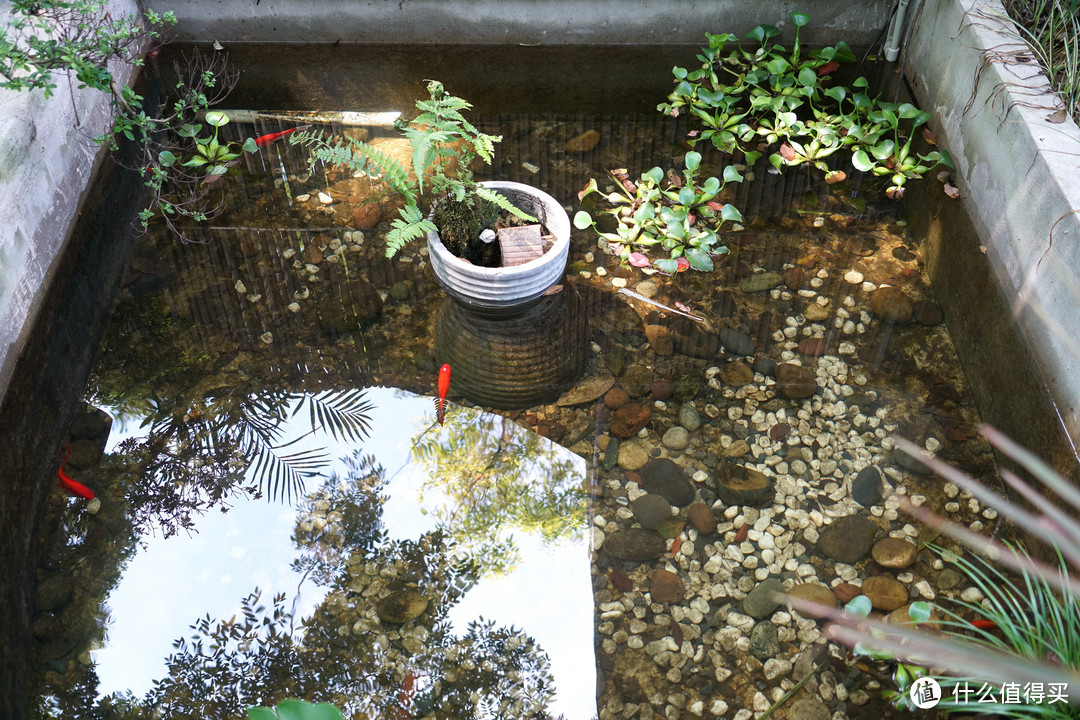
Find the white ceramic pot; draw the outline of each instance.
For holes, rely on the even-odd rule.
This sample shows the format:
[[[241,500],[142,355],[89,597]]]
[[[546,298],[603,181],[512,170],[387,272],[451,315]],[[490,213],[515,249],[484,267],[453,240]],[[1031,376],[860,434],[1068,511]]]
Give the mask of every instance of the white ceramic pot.
[[[538,219],[548,233],[556,237],[553,246],[541,257],[521,265],[495,268],[474,265],[452,254],[442,243],[437,233],[428,233],[429,259],[439,285],[457,302],[476,311],[491,314],[511,314],[519,312],[538,300],[550,287],[560,281],[564,274],[569,250],[570,220],[562,205],[545,192],[521,183],[502,181],[489,181],[480,184],[501,194],[517,207]]]

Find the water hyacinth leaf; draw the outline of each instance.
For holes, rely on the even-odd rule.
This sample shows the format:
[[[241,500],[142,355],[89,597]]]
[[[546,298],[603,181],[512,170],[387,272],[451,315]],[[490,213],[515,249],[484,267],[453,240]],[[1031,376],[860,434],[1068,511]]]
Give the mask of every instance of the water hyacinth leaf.
[[[714,267],[712,259],[707,252],[697,248],[690,248],[685,251],[685,256],[688,261],[690,266],[697,270],[707,272],[712,271]]]
[[[852,163],[855,168],[863,172],[869,171],[876,165],[870,159],[865,151],[860,149],[852,154]]]
[[[245,152],[252,153],[258,152],[258,147],[254,138],[249,137],[245,139],[242,148]]]
[[[646,222],[655,218],[655,207],[650,203],[645,203],[635,212],[633,218],[636,223],[641,224]]]
[[[674,66],[672,70],[673,75],[679,80],[683,80],[687,78],[688,71],[684,68],[678,66]]]
[[[189,124],[184,124],[176,133],[181,137],[196,137],[202,129],[201,125]]]
[[[642,179],[651,181],[655,185],[659,185],[662,181],[664,177],[664,173],[662,169],[658,167],[654,167],[642,175]]]
[[[695,192],[691,187],[685,186],[678,192],[678,200],[682,205],[687,206],[691,205],[695,199]]]
[[[222,127],[231,121],[225,113],[218,111],[209,111],[205,114],[204,118],[206,122],[215,127]]]
[[[737,168],[731,165],[724,168],[723,177],[724,182],[742,182],[744,178]],[[750,153],[747,153],[747,163],[750,164],[754,162],[760,156],[760,152],[756,152],[756,158],[750,159]]]
[[[793,24],[797,27],[801,28],[808,24],[810,20],[810,15],[807,13],[794,12],[790,15],[792,16]]]
[[[685,159],[685,165],[688,170],[692,172],[696,171],[700,165],[702,157],[699,152],[691,151],[686,154]]]
[[[664,272],[674,274],[677,270],[677,260],[670,258],[656,259],[655,264],[658,269]]]
[[[893,155],[895,151],[895,143],[891,140],[887,139],[876,145],[871,148],[871,152],[876,159],[884,161]]]
[[[685,80],[678,83],[673,91],[673,95],[677,97],[690,97],[693,93],[693,86]]]
[[[573,221],[576,228],[584,230],[592,226],[593,222],[590,214],[583,210],[576,213]]]
[[[811,87],[817,84],[818,80],[817,73],[811,68],[805,67],[799,72],[798,79],[800,84],[806,87]]]
[[[723,221],[741,222],[743,221],[743,217],[738,209],[733,205],[729,204],[725,204],[721,211],[721,217]]]
[[[905,119],[910,119],[915,118],[923,112],[910,103],[902,103],[897,109],[898,116]]]
[[[704,193],[709,196],[714,196],[721,188],[721,183],[716,177],[710,177],[705,182],[702,187]]]

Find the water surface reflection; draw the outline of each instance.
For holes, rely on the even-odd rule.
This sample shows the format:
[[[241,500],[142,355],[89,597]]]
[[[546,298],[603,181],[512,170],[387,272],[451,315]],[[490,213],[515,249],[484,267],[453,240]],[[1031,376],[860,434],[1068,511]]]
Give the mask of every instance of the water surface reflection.
[[[292,412],[274,437],[291,452],[338,457],[305,485],[307,493],[292,512],[283,503],[243,501],[224,514],[213,511],[196,522],[197,534],[153,539],[136,555],[109,601],[111,618],[106,647],[96,653],[102,693],[132,692],[168,716],[240,716],[244,707],[296,696],[335,702],[348,713],[386,717],[398,711],[464,717],[590,717],[595,713],[591,591],[585,533],[585,460],[500,416],[454,405],[442,427],[435,422],[431,400],[400,390],[374,388],[363,391],[369,422],[362,442],[313,430],[308,414]],[[243,486],[258,486],[269,472],[257,460],[247,467]]]

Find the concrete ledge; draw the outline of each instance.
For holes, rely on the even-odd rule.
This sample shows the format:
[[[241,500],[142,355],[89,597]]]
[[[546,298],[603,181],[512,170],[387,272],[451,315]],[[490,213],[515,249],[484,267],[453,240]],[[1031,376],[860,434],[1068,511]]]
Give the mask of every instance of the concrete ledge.
[[[110,118],[107,98],[100,92],[76,89],[65,77],[58,77],[58,86],[49,100],[40,92],[0,91],[0,195],[5,199],[0,205],[0,306],[0,401],[4,397],[17,356],[29,332],[92,175],[106,154],[90,137],[103,133]],[[115,15],[137,12],[135,0],[115,0],[109,6]],[[0,24],[7,21],[9,8],[0,11]],[[117,79],[127,82],[127,72],[122,72]]]
[[[1008,316],[1014,320],[1019,335],[1072,440],[1073,448],[1080,437],[1080,347],[1076,335],[1080,313],[1080,211],[1080,129],[1070,120],[1055,124],[1046,119],[1062,103],[1047,91],[1049,83],[1033,63],[1007,59],[1007,54],[1027,50],[1003,21],[1004,10],[998,1],[926,0],[913,26],[907,50],[906,73],[921,106],[934,112],[939,144],[950,149],[957,166],[956,178],[964,207],[972,220]],[[946,293],[964,278],[939,271],[951,239],[946,237],[928,248],[928,264],[935,287]],[[976,363],[995,363],[997,336],[970,337],[960,355],[982,354]],[[958,299],[948,322],[968,323],[959,314],[983,314],[987,309]],[[996,389],[1014,396],[1019,411],[1022,387]],[[1021,426],[1032,419],[1024,416],[1013,418]]]
[[[595,0],[586,3],[563,0],[498,0],[459,2],[440,0],[162,0],[153,4],[156,11],[172,10],[177,16],[176,39],[187,42],[202,42],[349,43],[455,43],[478,44],[603,44],[620,43],[700,44],[706,31],[744,33],[758,24],[789,25],[791,11],[809,12],[813,18],[802,38],[811,43],[823,43],[841,37],[853,45],[869,45],[888,21],[891,0],[870,0],[855,3],[832,0],[784,0],[767,3],[748,3],[743,0],[700,0],[673,2],[666,0]]]

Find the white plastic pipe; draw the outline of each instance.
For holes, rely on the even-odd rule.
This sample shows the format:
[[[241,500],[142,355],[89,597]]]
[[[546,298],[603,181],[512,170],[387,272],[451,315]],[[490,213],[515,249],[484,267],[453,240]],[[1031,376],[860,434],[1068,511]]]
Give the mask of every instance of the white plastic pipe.
[[[895,62],[898,56],[900,47],[900,43],[903,32],[906,10],[910,0],[899,0],[897,9],[889,29],[885,51],[885,59],[889,62]]]

